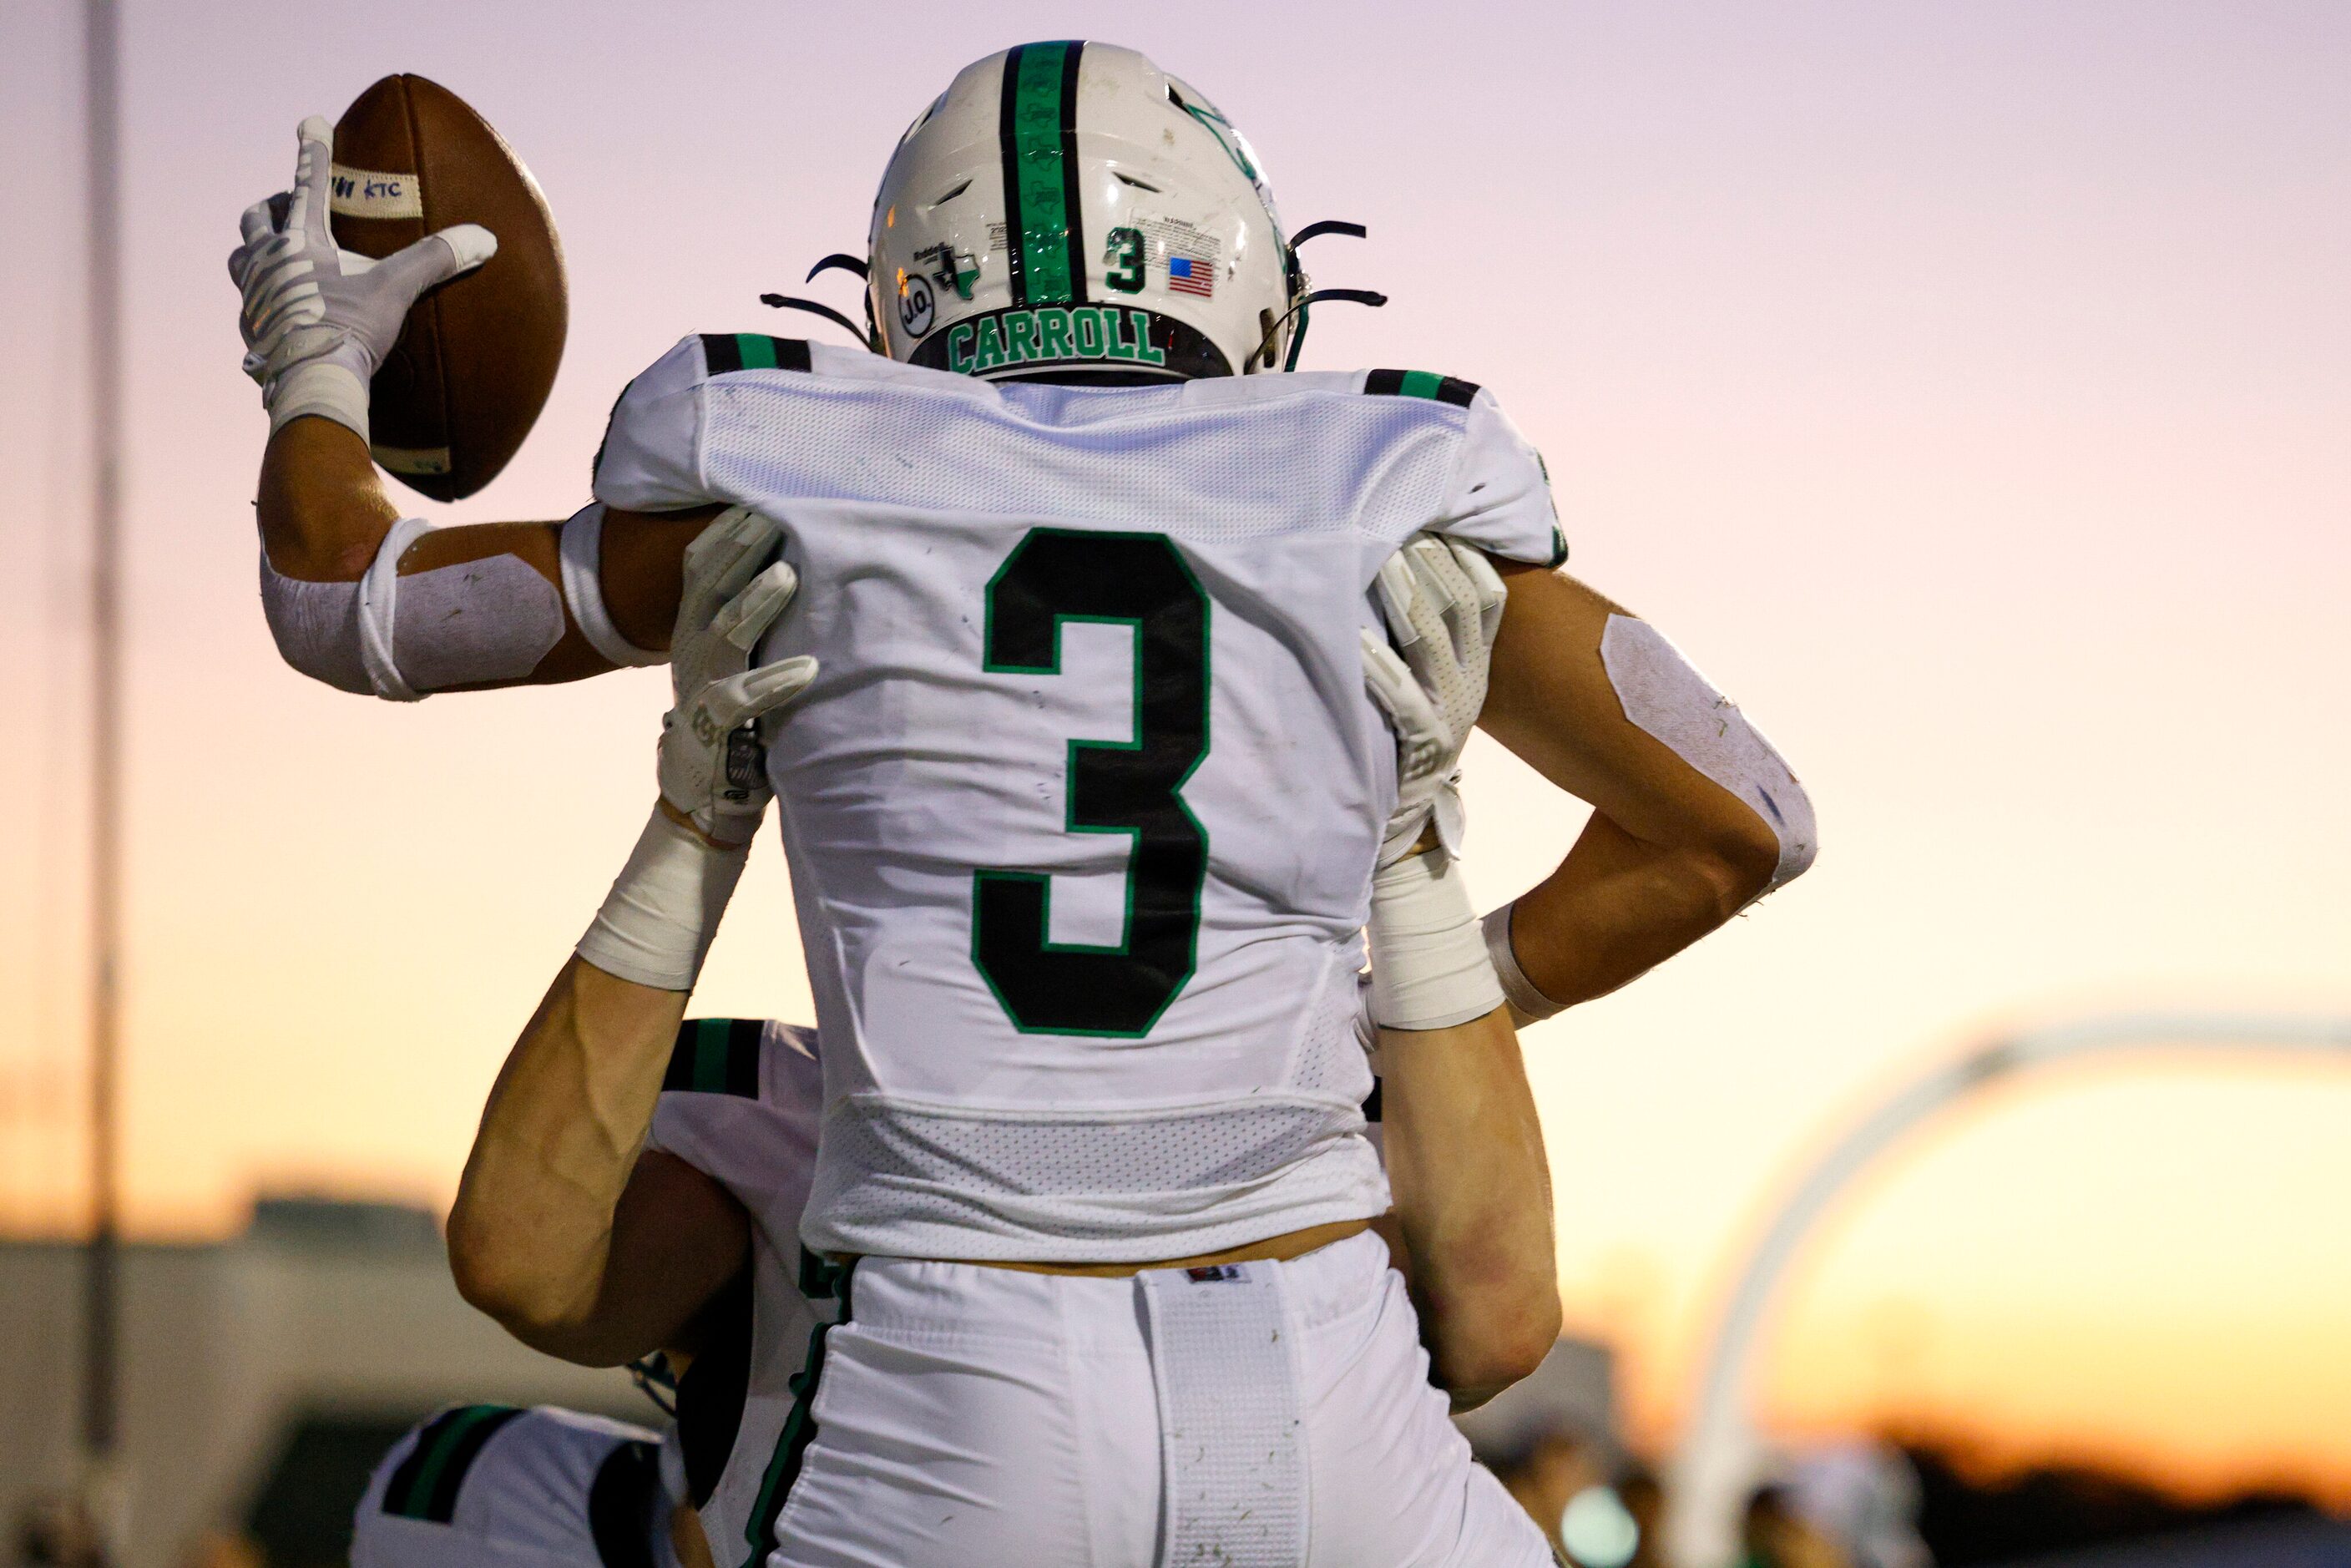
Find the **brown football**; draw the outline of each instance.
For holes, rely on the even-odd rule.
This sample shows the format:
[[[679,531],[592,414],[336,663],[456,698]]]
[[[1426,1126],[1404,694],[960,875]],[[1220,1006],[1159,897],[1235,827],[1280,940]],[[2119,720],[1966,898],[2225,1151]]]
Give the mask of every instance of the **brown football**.
[[[478,223],[496,235],[497,253],[479,268],[427,292],[411,312],[394,349],[372,379],[371,419],[373,456],[387,472],[434,500],[450,501],[477,493],[498,474],[522,444],[551,391],[568,329],[567,287],[559,238],[539,186],[503,138],[461,99],[426,78],[403,74],[379,79],[350,106],[335,129],[330,225],[340,246],[379,259],[431,233],[462,223]]]

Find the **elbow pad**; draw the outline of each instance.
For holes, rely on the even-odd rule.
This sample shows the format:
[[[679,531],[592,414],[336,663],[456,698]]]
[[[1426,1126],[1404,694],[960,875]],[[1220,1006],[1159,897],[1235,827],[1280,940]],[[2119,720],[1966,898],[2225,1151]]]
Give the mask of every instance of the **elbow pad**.
[[[1600,643],[1603,664],[1627,720],[1668,747],[1693,768],[1741,800],[1772,830],[1780,845],[1778,864],[1761,896],[1798,876],[1811,865],[1816,852],[1816,830],[1809,797],[1778,752],[1729,698],[1714,688],[1663,634],[1642,619],[1611,614]]]
[[[282,656],[293,668],[340,689],[402,702],[419,700],[431,689],[527,676],[560,640],[565,623],[559,590],[527,562],[507,553],[401,577],[397,562],[428,525],[409,517],[394,524],[359,582],[310,582],[281,576],[262,551],[259,572],[265,613]]]

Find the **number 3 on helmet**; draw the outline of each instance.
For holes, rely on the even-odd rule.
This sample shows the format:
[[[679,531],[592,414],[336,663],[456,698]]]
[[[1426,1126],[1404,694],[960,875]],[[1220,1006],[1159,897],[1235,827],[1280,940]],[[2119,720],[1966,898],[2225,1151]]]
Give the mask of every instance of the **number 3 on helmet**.
[[[903,136],[876,195],[870,242],[871,321],[889,357],[958,373],[1113,385],[1272,371],[1290,362],[1306,288],[1262,169],[1243,135],[1203,96],[1132,49],[1068,40],[1019,46],[969,65]]]

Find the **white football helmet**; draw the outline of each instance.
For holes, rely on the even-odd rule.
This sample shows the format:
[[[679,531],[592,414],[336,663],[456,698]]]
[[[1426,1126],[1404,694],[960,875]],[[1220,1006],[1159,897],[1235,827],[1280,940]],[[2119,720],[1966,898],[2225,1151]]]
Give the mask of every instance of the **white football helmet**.
[[[1244,137],[1205,97],[1132,49],[1066,40],[1019,46],[969,65],[905,132],[883,176],[873,211],[869,247],[869,304],[875,346],[893,359],[989,379],[1020,375],[1111,385],[1281,369],[1302,322],[1306,287],[1260,164]]]

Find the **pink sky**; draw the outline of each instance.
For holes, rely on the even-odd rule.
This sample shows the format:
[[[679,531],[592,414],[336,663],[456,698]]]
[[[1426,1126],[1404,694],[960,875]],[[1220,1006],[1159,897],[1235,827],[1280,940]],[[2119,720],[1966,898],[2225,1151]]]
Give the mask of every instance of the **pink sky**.
[[[2325,3],[1468,6],[1207,5],[1121,14],[1068,5],[820,7],[422,5],[310,8],[128,3],[132,857],[128,1182],[144,1227],[221,1229],[256,1182],[445,1197],[497,1057],[600,894],[642,817],[660,674],[399,710],[313,687],[278,665],[255,603],[248,497],[262,433],[222,265],[240,207],[284,182],[294,125],[395,68],[434,75],[486,112],[533,164],[564,232],[575,331],[551,405],[507,477],[436,520],[562,515],[578,504],[604,411],[622,381],[689,330],[799,329],[754,302],[862,235],[871,187],[900,128],[966,59],[1020,39],[1090,34],[1140,47],[1218,99],[1271,165],[1289,220],[1364,220],[1372,242],[1318,241],[1317,279],[1389,291],[1384,312],[1322,311],[1308,361],[1429,368],[1490,384],[1549,456],[1580,574],[1655,619],[1769,729],[1814,792],[1826,850],[1810,879],[1633,990],[1529,1036],[1552,1145],[1571,1314],[1624,1346],[1635,1420],[1662,1431],[1729,1249],[1830,1117],[1983,1027],[2116,1004],[2351,1009],[2351,835],[2342,819],[2351,551],[2351,11]],[[2350,1251],[2335,1212],[2351,1182],[2351,1074],[2168,1059],[2018,1086],[1920,1140],[1826,1237],[1784,1317],[1771,1399],[1792,1430],[1898,1416],[1978,1433],[2009,1451],[2116,1453],[2182,1479],[2351,1474]],[[10,212],[0,463],[16,503],[0,542],[0,686],[17,741],[0,754],[0,1227],[55,1224],[70,1198],[74,1142],[41,1110],[78,1071],[79,455],[78,56],[71,7],[29,0],[0,13],[0,171]],[[1498,903],[1549,867],[1580,815],[1489,746],[1471,757],[1474,879]],[[702,1009],[809,1016],[779,857],[763,857],[718,948]]]

